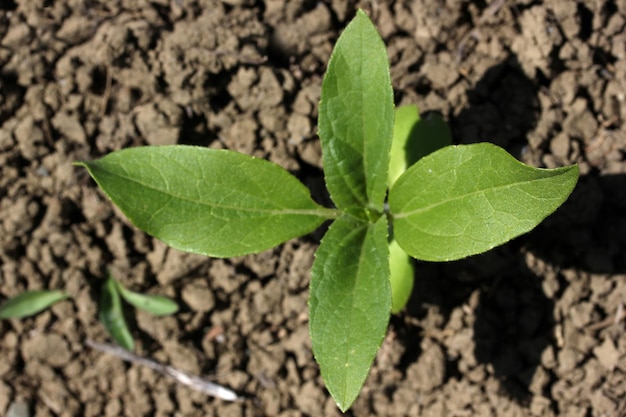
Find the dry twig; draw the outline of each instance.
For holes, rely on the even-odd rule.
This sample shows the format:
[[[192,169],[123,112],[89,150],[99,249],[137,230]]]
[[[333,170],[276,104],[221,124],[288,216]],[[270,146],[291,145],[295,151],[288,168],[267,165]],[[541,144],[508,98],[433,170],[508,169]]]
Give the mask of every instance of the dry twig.
[[[603,329],[610,326],[619,324],[622,320],[626,319],[626,311],[624,307],[623,303],[620,303],[617,308],[616,313],[597,323],[592,324],[587,327],[588,331],[592,332]]]
[[[88,339],[86,345],[101,352],[110,354],[128,362],[145,366],[174,380],[179,383],[186,385],[193,389],[214,397],[227,401],[241,401],[242,397],[238,396],[235,392],[230,389],[206,380],[196,376],[193,376],[169,366],[164,365],[152,360],[141,357],[120,347],[96,342]]]

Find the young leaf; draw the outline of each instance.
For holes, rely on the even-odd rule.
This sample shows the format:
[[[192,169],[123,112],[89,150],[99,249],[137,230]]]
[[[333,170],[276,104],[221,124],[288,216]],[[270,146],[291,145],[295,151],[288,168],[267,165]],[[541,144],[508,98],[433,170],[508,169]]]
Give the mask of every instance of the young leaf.
[[[174,314],[178,311],[178,307],[177,303],[167,297],[158,295],[147,295],[134,292],[127,289],[119,282],[115,281],[117,289],[122,298],[135,307],[157,316],[168,315]]]
[[[393,185],[397,179],[412,163],[409,162],[412,153],[409,149],[410,146],[415,144],[419,139],[412,136],[411,132],[420,119],[418,108],[414,105],[408,105],[395,108],[395,120],[393,130],[393,136],[390,154],[390,166],[388,174],[388,186]]]
[[[346,28],[335,45],[322,86],[319,114],[319,134],[321,141],[326,182],[331,197],[338,208],[367,207],[382,213],[386,190],[387,174],[393,126],[393,93],[391,85],[388,60],[385,46],[375,28],[365,13],[359,9],[356,16]]]
[[[311,198],[308,189],[284,169],[270,162],[234,152],[189,146],[161,146],[132,148],[114,152],[96,161],[76,163],[87,168],[91,175],[108,196],[128,217],[136,226],[177,249],[218,257],[232,257],[269,249],[285,241],[311,232],[327,219],[335,216],[334,211],[317,205]]]
[[[122,306],[116,283],[114,279],[109,276],[102,288],[100,307],[100,320],[103,324],[109,333],[118,344],[124,348],[130,351],[134,350],[134,341],[127,326],[123,313]]]
[[[406,252],[400,247],[394,238],[389,244],[390,285],[391,283],[392,305],[391,311],[394,315],[404,308],[410,297],[413,288],[414,280],[414,269],[412,260]]]
[[[311,275],[309,307],[310,311],[310,329],[313,351],[328,389],[342,411],[347,410],[358,394],[365,380],[372,362],[386,332],[391,306],[388,259],[387,222],[386,216],[381,216],[374,224],[361,222],[345,214],[331,224],[316,253]]]
[[[63,291],[53,290],[33,290],[26,291],[6,301],[0,308],[0,319],[22,318],[31,316],[42,311],[57,302],[68,298],[70,296]]]
[[[420,160],[396,181],[389,194],[389,207],[394,219],[394,236],[402,248],[410,255],[416,258],[429,261],[446,261],[458,259],[486,251],[531,230],[565,201],[575,186],[578,176],[577,165],[554,169],[541,169],[530,167],[518,161],[501,148],[489,143],[478,144],[446,147]]]
[[[397,178],[416,162],[423,157],[439,149],[452,144],[451,132],[448,125],[440,115],[433,112],[427,113],[422,118],[416,105],[406,105],[395,109],[395,120],[393,132],[393,139],[390,154],[390,167],[388,177],[389,186],[393,185]]]

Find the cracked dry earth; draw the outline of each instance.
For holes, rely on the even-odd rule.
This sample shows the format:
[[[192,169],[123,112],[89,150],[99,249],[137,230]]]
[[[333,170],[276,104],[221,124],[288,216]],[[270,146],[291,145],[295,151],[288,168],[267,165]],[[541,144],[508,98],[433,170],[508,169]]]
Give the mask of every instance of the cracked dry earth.
[[[422,111],[439,111],[450,121],[456,143],[490,141],[506,148],[523,162],[542,168],[578,163],[582,176],[571,199],[535,231],[487,254],[448,264],[417,263],[416,287],[407,310],[391,319],[388,333],[361,395],[348,416],[623,417],[626,413],[626,341],[623,304],[626,300],[626,2],[619,0],[366,1],[252,0],[5,0],[0,2],[0,300],[34,288],[66,289],[73,297],[32,318],[0,322],[0,416],[335,416],[340,414],[324,388],[309,346],[306,299],[310,265],[322,231],[257,255],[222,261],[176,252],[136,230],[104,197],[84,171],[71,165],[72,160],[94,158],[124,147],[183,143],[235,150],[277,162],[303,180],[317,197],[324,197],[316,119],[322,74],[336,38],[360,6],[368,11],[387,44],[397,104],[417,103]],[[97,315],[98,289],[108,268],[130,289],[172,296],[183,306],[179,315],[157,319],[139,312],[129,315],[138,353],[196,375],[206,375],[248,397],[244,402],[229,403],[207,397],[138,365],[131,365],[86,347],[85,340],[108,341]]]

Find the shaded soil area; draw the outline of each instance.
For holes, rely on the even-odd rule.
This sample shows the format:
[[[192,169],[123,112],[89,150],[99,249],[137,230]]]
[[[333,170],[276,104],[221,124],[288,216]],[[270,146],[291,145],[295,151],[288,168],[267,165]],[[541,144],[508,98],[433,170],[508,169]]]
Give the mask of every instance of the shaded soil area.
[[[32,416],[334,416],[340,414],[324,387],[309,347],[307,304],[309,272],[322,231],[257,255],[225,260],[179,253],[138,231],[108,202],[83,170],[70,165],[75,160],[96,158],[114,150],[137,145],[190,144],[235,150],[277,162],[306,183],[317,198],[324,199],[319,143],[315,133],[321,79],[335,40],[359,6],[368,11],[388,46],[396,104],[416,103],[422,112],[439,111],[450,121],[456,143],[487,141],[498,144],[528,164],[543,168],[579,163],[582,178],[570,200],[535,231],[486,254],[447,264],[417,263],[416,286],[407,310],[391,319],[389,331],[362,392],[348,416],[519,416],[616,417],[626,415],[626,344],[624,304],[626,300],[626,30],[626,5],[623,1],[573,0],[459,1],[114,0],[14,1],[0,2],[0,300],[28,289],[66,289],[73,297],[32,318],[0,322],[0,415],[16,404],[26,404]],[[196,375],[207,375],[250,399],[229,404],[181,386],[147,369],[86,348],[85,339],[108,340],[98,320],[97,301],[108,268],[130,289],[173,296],[183,307],[174,317],[155,318],[140,312],[129,314],[138,353]]]

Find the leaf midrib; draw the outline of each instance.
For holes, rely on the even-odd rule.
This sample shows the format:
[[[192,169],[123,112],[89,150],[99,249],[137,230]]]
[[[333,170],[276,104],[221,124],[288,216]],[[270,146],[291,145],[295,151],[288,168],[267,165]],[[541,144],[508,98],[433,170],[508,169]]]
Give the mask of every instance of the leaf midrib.
[[[214,203],[208,203],[204,201],[195,200],[185,196],[181,196],[169,193],[150,185],[147,185],[131,177],[124,176],[112,171],[106,171],[110,174],[119,178],[136,184],[158,193],[165,195],[172,198],[197,204],[210,208],[218,208],[228,210],[243,212],[261,213],[268,215],[290,215],[288,214],[307,216],[315,216],[330,219],[335,218],[339,215],[335,210],[322,207],[318,209],[289,209],[285,208],[281,210],[275,209],[249,208],[232,206]],[[263,198],[262,202],[273,202]]]
[[[355,284],[351,290],[350,299],[351,299],[349,312],[350,318],[345,322],[352,323],[352,318],[354,314],[357,282],[360,275],[360,272],[363,266],[363,259],[364,261],[363,253],[369,230],[372,225],[368,224],[362,223],[350,233],[343,238],[341,242],[350,241],[353,236],[362,232],[362,228],[366,228],[364,237],[360,243],[359,256],[359,261],[355,273]],[[344,368],[342,374],[343,374],[341,391],[341,398],[346,402],[348,395],[348,387],[349,383],[348,378],[348,368]],[[344,365],[353,362],[348,359],[352,358],[349,353],[350,349],[349,348],[344,352],[342,363]],[[349,334],[352,334],[353,326],[350,326]],[[348,340],[353,340],[352,336],[348,335]]]
[[[496,191],[517,186],[528,184],[553,178],[556,176],[550,176],[537,179],[533,179],[524,181],[520,181],[508,184],[488,188],[475,191],[450,198],[445,199],[421,208],[420,208],[406,212],[401,212],[396,214],[392,213],[394,219],[400,219],[423,213],[445,204],[454,202],[463,199],[468,198],[491,191]],[[549,200],[552,198],[541,198],[528,194],[536,199]],[[405,204],[405,206],[410,205],[410,202],[415,200],[418,197],[413,197],[411,201]],[[567,171],[562,174],[563,176]]]

